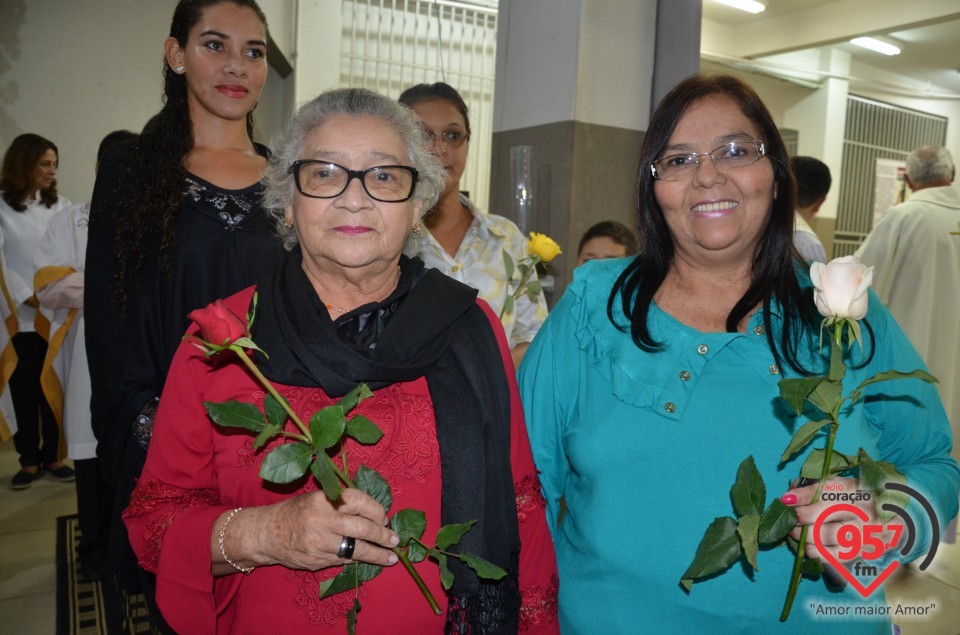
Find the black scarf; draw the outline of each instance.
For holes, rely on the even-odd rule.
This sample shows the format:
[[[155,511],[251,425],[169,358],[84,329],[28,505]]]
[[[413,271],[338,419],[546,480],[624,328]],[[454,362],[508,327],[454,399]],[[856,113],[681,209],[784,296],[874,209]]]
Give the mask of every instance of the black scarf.
[[[456,577],[448,600],[447,632],[516,633],[519,612],[518,567],[519,539],[515,498],[510,461],[510,395],[497,342],[486,315],[475,303],[477,291],[423,265],[420,260],[401,258],[401,275],[396,289],[386,300],[361,307],[333,322],[302,268],[302,255],[298,246],[276,272],[258,286],[259,303],[252,336],[271,358],[257,354],[257,364],[268,379],[288,385],[319,388],[332,398],[340,397],[364,381],[372,390],[426,376],[435,414],[442,472],[441,524],[477,522],[453,550],[477,554],[508,571],[508,577],[496,583],[481,582],[470,569],[451,558],[449,564]]]

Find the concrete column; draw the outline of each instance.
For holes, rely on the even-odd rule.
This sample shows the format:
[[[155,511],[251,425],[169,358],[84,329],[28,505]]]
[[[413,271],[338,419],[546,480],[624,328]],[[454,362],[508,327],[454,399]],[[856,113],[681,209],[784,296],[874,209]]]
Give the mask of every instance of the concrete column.
[[[696,21],[678,11],[668,11],[660,28],[670,25],[670,38],[689,43],[696,67],[657,66],[658,0],[501,0],[498,27],[490,211],[516,220],[510,148],[525,145],[533,148],[534,223],[523,230],[548,233],[565,251],[549,268],[555,277],[555,289],[550,301],[556,300],[571,277],[579,238],[588,227],[601,220],[618,220],[632,228],[636,225],[636,182],[638,153],[649,118],[654,73],[667,89],[686,76],[698,70],[699,12]]]

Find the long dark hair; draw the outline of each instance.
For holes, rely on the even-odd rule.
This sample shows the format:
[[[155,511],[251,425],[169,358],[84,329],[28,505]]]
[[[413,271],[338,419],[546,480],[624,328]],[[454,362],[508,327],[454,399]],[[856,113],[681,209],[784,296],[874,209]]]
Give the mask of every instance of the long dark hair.
[[[26,133],[16,137],[5,152],[0,173],[0,188],[3,192],[3,198],[15,211],[22,212],[26,210],[26,200],[34,193],[33,173],[43,156],[49,149],[58,155],[57,146],[50,141],[36,134]],[[48,188],[39,190],[40,202],[50,209],[58,199],[56,179]]]
[[[795,255],[792,239],[794,220],[795,183],[791,173],[788,152],[769,111],[754,90],[741,80],[728,75],[708,76],[695,75],[681,82],[663,98],[653,115],[641,149],[637,195],[640,253],[616,281],[608,302],[608,316],[614,322],[613,309],[618,299],[630,323],[630,333],[637,346],[646,351],[659,350],[665,345],[654,340],[649,330],[647,316],[655,294],[663,282],[673,261],[675,250],[673,240],[654,192],[654,179],[649,166],[660,155],[680,120],[690,107],[711,96],[722,96],[732,100],[758,129],[774,173],[774,195],[768,220],[754,250],[751,285],[726,317],[726,330],[732,333],[755,306],[762,304],[765,333],[777,363],[782,366],[783,359],[798,373],[807,373],[797,358],[799,340],[806,327],[816,328],[819,318],[809,290],[802,292],[796,277],[796,268],[805,266]],[[783,309],[783,323],[779,343],[775,342],[770,320],[771,301],[775,297]]]
[[[115,299],[122,312],[125,308],[127,295],[144,260],[143,242],[147,237],[159,234],[159,254],[163,271],[168,274],[172,269],[172,255],[175,239],[176,219],[183,202],[186,172],[182,162],[194,145],[193,131],[188,110],[186,76],[173,71],[164,57],[163,73],[164,81],[163,109],[148,121],[130,155],[117,206],[115,242],[116,262],[112,283]],[[169,33],[184,49],[187,45],[188,34],[207,8],[226,2],[253,10],[267,29],[266,17],[255,0],[181,0],[175,9]],[[247,114],[247,134],[253,141],[253,112]]]

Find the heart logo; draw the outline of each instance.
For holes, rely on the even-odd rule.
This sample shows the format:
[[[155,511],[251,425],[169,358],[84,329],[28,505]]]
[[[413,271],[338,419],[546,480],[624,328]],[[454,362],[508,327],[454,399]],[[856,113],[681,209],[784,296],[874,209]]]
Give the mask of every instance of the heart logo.
[[[845,566],[822,544],[821,529],[823,525],[831,515],[840,512],[848,512],[852,513],[865,522],[869,521],[869,516],[861,509],[853,505],[841,503],[830,506],[819,515],[814,525],[814,542],[822,558],[831,566],[865,598],[872,594],[900,564],[898,560],[893,561],[877,575],[869,585],[864,586],[856,576]],[[858,537],[860,531],[857,527]]]

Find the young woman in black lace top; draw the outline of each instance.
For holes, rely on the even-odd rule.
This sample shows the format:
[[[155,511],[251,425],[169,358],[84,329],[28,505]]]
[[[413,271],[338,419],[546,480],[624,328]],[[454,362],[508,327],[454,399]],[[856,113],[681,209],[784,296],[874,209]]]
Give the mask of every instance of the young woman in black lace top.
[[[116,148],[103,160],[92,199],[86,267],[85,311],[88,319],[86,336],[92,387],[92,420],[103,470],[116,489],[114,528],[111,538],[111,559],[122,592],[136,590],[140,573],[123,563],[134,563],[119,516],[143,464],[150,437],[152,417],[171,359],[188,324],[187,313],[248,286],[274,269],[284,253],[260,204],[262,172],[267,162],[267,149],[253,142],[253,112],[266,77],[267,26],[263,13],[254,0],[180,0],[164,48],[164,108],[146,124],[138,142]],[[145,587],[149,599],[149,578]]]

